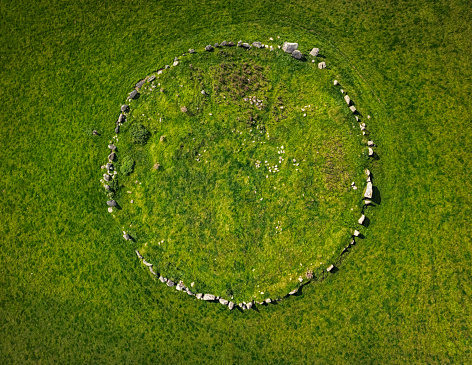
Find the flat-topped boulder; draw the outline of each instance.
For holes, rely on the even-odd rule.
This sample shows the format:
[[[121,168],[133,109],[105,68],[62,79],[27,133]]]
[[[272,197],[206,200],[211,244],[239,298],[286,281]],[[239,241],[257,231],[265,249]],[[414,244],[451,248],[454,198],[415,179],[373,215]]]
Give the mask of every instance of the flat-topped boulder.
[[[231,311],[234,307],[234,304],[231,300],[228,304],[228,307]]]
[[[295,59],[301,60],[303,58],[303,54],[298,50],[294,50],[291,54]]]
[[[115,151],[116,150],[116,146],[113,144],[109,144],[108,147],[110,150]]]
[[[129,109],[129,105],[125,104],[121,106],[121,112],[127,112]]]
[[[166,286],[172,287],[176,284],[171,280],[169,278],[166,283],[168,285]]]
[[[350,105],[351,101],[350,97],[347,95],[345,95],[344,98],[345,102],[349,105]]]
[[[229,301],[225,299],[221,298],[220,297],[219,302],[220,304],[224,305],[228,305]]]
[[[140,89],[144,84],[146,81],[144,78],[143,80],[141,80],[137,83],[136,83],[135,87],[136,85],[136,88]]]
[[[256,41],[252,43],[252,47],[253,46],[257,48],[262,48],[264,47],[261,42]]]
[[[117,202],[114,200],[109,200],[108,202],[107,200],[107,205],[111,207],[113,207],[117,206]]]
[[[108,160],[111,162],[113,162],[115,160],[116,156],[117,155],[113,152],[108,156]]]
[[[130,99],[134,99],[138,94],[139,93],[135,90],[134,90],[131,92],[130,93],[128,98]]]
[[[355,106],[352,105],[348,108],[350,109],[352,113],[356,113],[357,110]]]
[[[362,216],[358,219],[358,223],[361,225],[364,223],[365,219],[366,218],[364,214],[362,214]]]
[[[211,45],[207,45],[206,47],[205,45],[205,50],[211,52],[209,51],[213,51],[213,46]]]
[[[318,62],[318,67],[319,69],[323,69],[326,68],[326,63],[324,62],[320,62],[319,64]]]
[[[287,53],[291,53],[296,50],[298,49],[298,43],[296,43],[284,42],[283,47],[282,45],[282,50]]]
[[[313,48],[310,52],[309,54],[314,57],[318,56],[319,52],[319,48]]]
[[[212,301],[216,299],[216,296],[211,294],[204,294],[203,296],[203,300],[208,301]]]

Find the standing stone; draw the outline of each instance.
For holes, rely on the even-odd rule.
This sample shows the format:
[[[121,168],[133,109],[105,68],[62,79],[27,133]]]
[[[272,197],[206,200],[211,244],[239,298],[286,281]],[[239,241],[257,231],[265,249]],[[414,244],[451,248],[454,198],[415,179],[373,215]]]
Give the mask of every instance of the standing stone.
[[[120,129],[119,126],[116,126],[115,131],[116,134],[118,134]]]
[[[104,180],[108,182],[109,181],[111,180],[111,176],[108,174],[104,174],[103,176]]]
[[[295,59],[301,60],[303,58],[303,54],[298,50],[294,50],[291,54]]]
[[[93,130],[92,133],[93,135],[97,135],[98,137],[99,134],[97,130]]]
[[[327,272],[331,272],[334,268],[334,265],[330,265],[327,269]]]
[[[372,199],[372,195],[374,192],[374,190],[371,182],[370,181],[367,183],[367,187],[365,189],[364,198],[371,199]]]
[[[111,162],[113,162],[115,160],[116,156],[117,155],[113,152],[108,156],[108,160]]]
[[[187,294],[191,296],[195,296],[196,295],[187,288],[186,293],[187,291]]]
[[[183,290],[184,286],[180,283],[179,282],[176,286],[176,290],[181,291]]]
[[[375,146],[374,142],[371,140],[370,139],[367,143],[368,146],[371,147]]]
[[[222,47],[227,46],[227,43],[225,39],[221,44]]]
[[[264,302],[267,304],[271,303],[272,302],[270,298],[267,298],[267,300],[266,298]]]
[[[263,46],[261,42],[256,41],[252,43],[253,46],[257,48],[263,48]]]
[[[208,301],[212,301],[216,299],[215,295],[209,294],[204,294],[203,299],[203,300]]]
[[[151,75],[148,79],[148,82],[151,82],[155,80],[156,79],[155,75]]]
[[[320,62],[319,64],[318,62],[318,67],[319,69],[323,69],[326,68],[326,63],[324,62]]]
[[[351,101],[350,97],[347,95],[345,95],[344,98],[345,102],[349,105],[350,105]]]
[[[309,54],[314,57],[318,56],[319,52],[319,48],[313,48],[310,52]]]
[[[237,47],[241,47],[242,45],[242,41],[240,40],[239,42],[238,40]]]
[[[205,50],[210,52],[211,51],[213,50],[213,46],[211,45],[207,45],[205,48]]]
[[[247,309],[251,309],[253,305],[253,303],[251,302],[247,303],[246,302],[246,307]]]
[[[365,220],[365,215],[364,214],[359,218],[358,222],[361,226],[364,222]]]
[[[176,284],[171,280],[169,278],[167,281],[167,286],[172,287]]]
[[[229,301],[225,299],[221,298],[220,297],[219,302],[220,304],[224,305],[228,305]]]
[[[203,298],[203,294],[201,293],[197,293],[196,296],[197,299],[202,299]]]
[[[114,169],[114,167],[112,163],[107,163],[106,166],[105,166],[109,173]]]
[[[103,186],[105,187],[105,190],[110,191],[112,190],[110,186],[108,185]]]
[[[178,65],[179,63],[179,61],[174,61],[173,64],[174,67]]]
[[[228,304],[228,307],[231,311],[234,307],[234,304],[231,300]]]
[[[289,292],[289,295],[293,295],[297,293],[298,292],[298,288],[295,289]]]
[[[115,151],[116,150],[116,146],[112,144],[109,144],[108,147],[110,150]]]
[[[357,109],[356,111],[355,105],[354,107],[353,105],[349,107],[352,113],[356,113]]]
[[[357,230],[355,230],[353,234],[354,237],[358,237],[360,234],[361,233]]]
[[[370,146],[368,149],[368,154],[371,158],[374,154],[374,152],[372,148]]]
[[[336,87],[338,85],[338,81],[336,80],[334,80],[333,83]]]
[[[164,283],[168,280],[167,279],[161,276],[159,276],[159,280],[163,283]]]
[[[149,269],[151,273],[152,274],[156,276],[157,276],[157,273],[154,271],[152,267],[149,267]]]
[[[124,239],[128,241],[128,240],[132,240],[131,239],[130,235],[126,233],[126,234],[123,235]]]
[[[195,53],[195,50],[193,49],[189,49],[189,53],[191,54]]]
[[[231,41],[227,43],[227,46],[234,46],[234,42]]]
[[[282,47],[282,50],[286,52],[287,53],[291,53],[296,50],[297,50],[298,46],[298,43],[295,43],[285,42]]]
[[[127,112],[129,108],[129,106],[125,104],[121,106],[121,112]]]
[[[153,265],[145,260],[144,258],[142,261],[144,265],[148,267],[152,267]]]
[[[241,47],[245,49],[250,49],[251,47],[252,46],[248,43],[243,43],[242,42]]]
[[[144,84],[146,81],[144,78],[143,80],[141,80],[137,83],[136,83],[135,87],[136,85],[136,88],[140,89]]]
[[[142,260],[143,258],[141,254],[140,255],[139,251],[136,250],[135,252],[138,258]]]
[[[111,207],[113,207],[117,206],[117,202],[113,200],[109,200],[111,201],[107,201],[107,205]]]
[[[133,90],[129,95],[128,99],[129,97],[129,99],[133,99],[137,96],[138,92],[135,90]]]

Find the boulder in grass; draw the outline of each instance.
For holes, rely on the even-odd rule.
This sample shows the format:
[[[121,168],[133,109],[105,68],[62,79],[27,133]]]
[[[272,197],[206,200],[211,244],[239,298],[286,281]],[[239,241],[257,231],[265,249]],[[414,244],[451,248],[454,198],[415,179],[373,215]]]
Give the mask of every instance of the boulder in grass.
[[[121,111],[123,112],[127,112],[129,110],[129,106],[126,104],[125,104],[121,106]]]
[[[246,307],[247,309],[251,309],[253,305],[253,302],[248,302],[250,303],[246,303]]]
[[[187,288],[186,293],[187,291],[187,294],[191,296],[195,296],[196,295]]]
[[[324,62],[320,62],[319,64],[318,62],[318,67],[319,69],[323,69],[326,68],[326,63]]]
[[[179,61],[174,61],[173,64],[174,67],[178,65],[179,63]]]
[[[108,185],[106,185],[104,186],[105,190],[110,191],[112,190],[110,186]]]
[[[290,54],[298,48],[298,43],[296,43],[284,42],[283,47],[282,45],[282,50],[287,53],[291,53]]]
[[[166,286],[173,287],[175,284],[172,280],[168,279],[166,284],[168,285]]]
[[[370,177],[371,173],[369,169],[365,169],[365,173],[368,177],[369,175]]]
[[[319,52],[319,48],[313,48],[310,52],[309,54],[314,57],[318,56]]]
[[[347,95],[345,95],[344,98],[345,102],[349,105],[350,105],[351,101],[350,97]]]
[[[204,294],[203,299],[203,300],[208,301],[212,301],[216,299],[215,295],[209,294]]]
[[[207,45],[205,48],[205,50],[209,52],[212,51],[213,51],[213,46],[211,45]]]
[[[219,302],[220,304],[224,305],[228,305],[229,301],[225,299],[221,298],[220,297]]]
[[[163,283],[164,283],[168,280],[167,279],[161,276],[159,276],[159,280]]]
[[[267,300],[266,298],[264,302],[267,304],[271,303],[273,301],[269,298],[267,298]]]
[[[362,216],[358,219],[358,223],[361,225],[364,223],[365,219],[366,218],[364,214],[362,214]]]
[[[179,282],[176,286],[176,290],[181,291],[183,290],[184,286],[180,283]]]
[[[329,272],[333,271],[334,267],[334,265],[330,265],[327,269],[327,272]]]
[[[293,295],[297,293],[298,292],[298,288],[295,289],[289,292],[289,295]]]
[[[221,44],[222,47],[227,46],[227,43],[225,39]]]
[[[116,134],[118,134],[120,129],[119,126],[116,126],[115,131]]]
[[[227,43],[227,46],[234,46],[234,42],[230,41]]]
[[[228,304],[228,307],[231,311],[234,307],[234,304],[231,300]]]
[[[111,201],[107,201],[107,205],[111,207],[113,207],[117,206],[117,202],[114,200],[109,200]]]
[[[371,147],[375,146],[374,142],[371,140],[370,139],[367,143],[368,146]]]
[[[189,53],[191,54],[195,53],[195,50],[193,49],[189,49]]]
[[[110,150],[115,151],[116,150],[116,146],[112,144],[109,144],[108,147]]]
[[[368,154],[371,158],[374,154],[374,151],[370,146],[368,149]]]
[[[143,257],[140,253],[138,253],[140,252],[136,250],[135,252],[139,260],[140,258],[142,261]]]
[[[156,76],[154,75],[152,75],[148,77],[148,82],[151,82],[155,80],[156,78]]]
[[[108,174],[104,174],[103,176],[104,180],[108,182],[109,181],[111,180],[111,176]]]
[[[352,113],[356,113],[357,112],[357,108],[356,110],[355,106],[352,105],[348,108],[350,109]]]
[[[237,47],[241,47],[242,45],[242,41],[241,40],[237,42]]]
[[[115,160],[116,156],[117,155],[113,152],[108,156],[108,160],[111,162],[113,162]]]
[[[334,80],[333,83],[334,86],[337,86],[339,84],[337,80]]]
[[[126,233],[126,234],[123,235],[124,239],[128,241],[132,239],[131,238],[130,235]]]
[[[151,273],[152,274],[156,276],[157,276],[157,273],[154,271],[152,267],[149,267],[149,269]]]
[[[253,46],[257,48],[263,48],[263,46],[261,42],[256,41],[252,43],[252,47]]]
[[[136,88],[140,89],[144,84],[146,81],[144,78],[143,80],[141,80],[137,83],[136,83],[135,87],[136,85]]]
[[[303,54],[298,50],[294,50],[291,54],[295,59],[301,60],[303,58]]]
[[[137,96],[138,92],[135,90],[133,90],[129,95],[128,99],[133,99]]]
[[[373,186],[371,182],[367,182],[366,190],[365,191],[364,196],[365,198],[372,199],[373,193]]]
[[[196,296],[197,299],[202,299],[203,298],[203,294],[201,293],[197,293]]]
[[[241,47],[245,49],[250,49],[251,47],[252,46],[248,43],[243,43],[242,42]]]
[[[370,200],[365,200],[364,203],[365,206],[372,204],[372,201]]]
[[[92,133],[93,135],[97,135],[98,137],[99,133],[97,130],[93,130]]]
[[[355,237],[359,237],[360,233],[358,230],[356,230],[353,232],[353,236]]]

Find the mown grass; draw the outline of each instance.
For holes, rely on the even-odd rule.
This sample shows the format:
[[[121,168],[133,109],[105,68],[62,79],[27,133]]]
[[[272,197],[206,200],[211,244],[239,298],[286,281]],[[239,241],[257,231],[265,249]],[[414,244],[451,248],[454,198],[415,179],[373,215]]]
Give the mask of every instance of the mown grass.
[[[130,102],[130,111],[117,139],[118,156],[132,156],[136,162],[135,173],[124,179],[120,174],[116,177],[121,186],[115,195],[121,208],[114,213],[123,229],[131,232],[141,253],[156,266],[160,274],[175,281],[194,282],[196,292],[206,291],[237,300],[246,300],[282,297],[318,272],[325,270],[349,243],[361,212],[361,198],[365,182],[366,142],[340,91],[340,86],[334,86],[331,71],[318,69],[314,63],[297,61],[282,51],[254,48],[248,51],[237,47],[226,47],[209,53],[201,50],[195,54],[182,57],[179,64],[143,85],[138,99]],[[133,130],[143,125],[153,134],[145,146],[133,142]],[[359,190],[352,189],[351,181],[357,181]],[[277,43],[267,40],[276,50]]]
[[[352,3],[336,0],[327,2],[264,2],[158,3],[28,2],[0,3],[2,38],[0,43],[2,116],[0,136],[1,205],[0,296],[1,355],[3,363],[147,363],[151,362],[188,363],[469,363],[471,358],[471,269],[471,180],[471,127],[468,109],[470,102],[471,9],[468,3],[456,1],[379,2],[367,1]],[[302,294],[276,305],[240,315],[156,285],[131,254],[104,207],[99,171],[110,135],[106,135],[126,92],[144,75],[189,48],[230,39],[258,40],[278,34],[285,40],[298,40],[302,45],[324,41],[327,60],[333,60],[334,72],[364,113],[372,115],[369,126],[377,144],[380,158],[371,169],[381,194],[381,204],[366,214],[372,219],[364,241],[353,249],[337,274],[319,284],[305,287]],[[85,131],[97,128],[103,135],[92,139]]]

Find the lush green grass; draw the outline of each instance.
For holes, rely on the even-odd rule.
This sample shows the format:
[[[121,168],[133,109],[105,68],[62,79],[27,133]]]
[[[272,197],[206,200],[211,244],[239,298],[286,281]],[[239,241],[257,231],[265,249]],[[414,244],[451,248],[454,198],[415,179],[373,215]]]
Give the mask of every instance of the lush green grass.
[[[471,359],[471,187],[471,128],[469,109],[471,97],[471,7],[466,1],[396,2],[334,0],[290,3],[224,2],[107,3],[17,2],[0,4],[2,39],[0,44],[2,119],[0,133],[1,208],[0,293],[0,352],[3,363],[254,363],[469,363]],[[257,312],[240,313],[199,301],[155,284],[130,251],[104,207],[99,168],[123,97],[140,78],[189,48],[231,39],[252,41],[278,36],[305,44],[323,43],[332,46],[322,50],[337,68],[334,72],[363,112],[373,116],[369,123],[380,158],[371,169],[381,194],[381,204],[367,213],[372,222],[365,233],[367,238],[353,249],[337,274],[321,283],[305,287],[301,295]],[[103,135],[92,138],[85,131],[97,128]]]
[[[122,187],[113,195],[121,208],[114,212],[122,228],[134,237],[140,252],[157,267],[162,276],[195,284],[193,291],[212,293],[239,301],[263,300],[267,298],[280,298],[332,264],[351,240],[351,233],[359,227],[357,221],[361,214],[361,199],[366,177],[363,170],[367,162],[366,140],[362,135],[355,118],[344,101],[340,85],[334,86],[332,70],[318,70],[315,63],[298,61],[277,48],[277,43],[269,41],[276,51],[254,48],[248,51],[237,47],[227,48],[182,57],[179,64],[142,86],[138,100],[131,100],[126,122],[114,138],[118,151],[118,166],[123,165],[121,157],[131,156],[136,162],[135,173],[126,178],[119,174],[115,178]],[[134,141],[133,132],[139,126],[144,131],[151,130],[151,137],[144,146]],[[357,181],[359,190],[352,189],[351,181]],[[157,163],[161,166],[157,170],[152,167]]]

